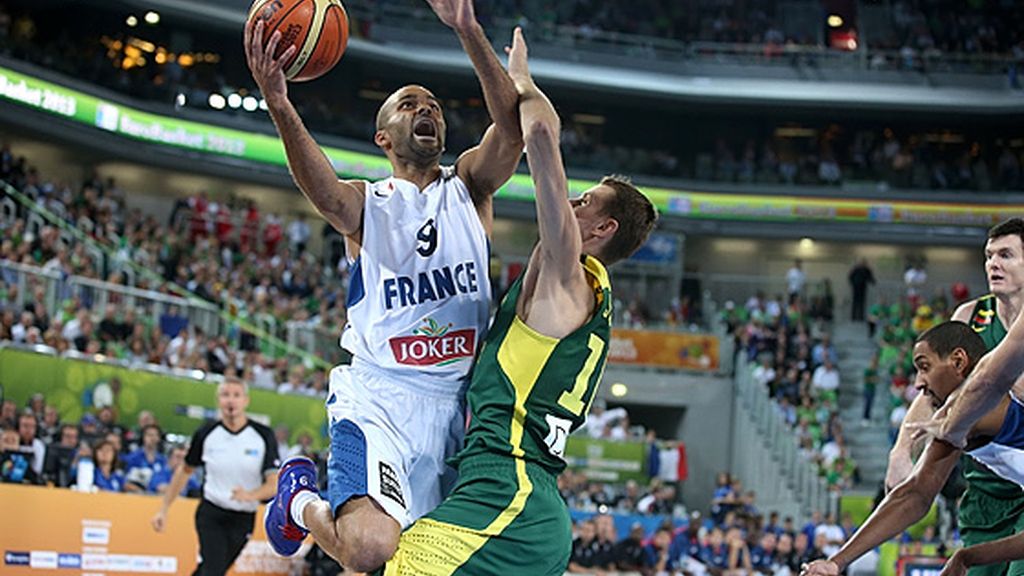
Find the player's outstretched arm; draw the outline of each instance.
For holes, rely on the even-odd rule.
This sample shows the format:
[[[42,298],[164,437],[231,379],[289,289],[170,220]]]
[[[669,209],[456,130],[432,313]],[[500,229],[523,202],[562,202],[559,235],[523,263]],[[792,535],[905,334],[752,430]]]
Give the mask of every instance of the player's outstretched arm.
[[[486,200],[513,175],[522,153],[523,142],[519,121],[518,94],[512,81],[502,66],[475,15],[473,0],[427,0],[441,21],[450,27],[456,32],[465,51],[472,63],[481,85],[486,106],[493,123],[486,131],[479,145],[465,152],[457,162],[458,175],[467,183],[477,204]]]
[[[582,247],[582,241],[576,219],[568,198],[567,180],[560,151],[560,120],[551,102],[538,88],[530,75],[527,58],[527,48],[521,29],[517,28],[514,33],[512,46],[509,52],[509,73],[520,95],[520,115],[530,171],[535,187],[537,213],[540,241],[539,247],[543,260],[553,264],[544,274],[562,274],[564,278],[582,274],[579,263]],[[549,278],[557,282],[559,278]]]
[[[1010,562],[1024,559],[1024,533],[1020,533],[994,541],[963,548],[955,552],[947,562],[940,576],[965,576],[969,568],[993,564]]]
[[[291,174],[297,186],[322,215],[343,235],[355,234],[361,228],[364,191],[361,185],[339,180],[327,158],[309,133],[287,95],[287,83],[282,66],[297,50],[293,44],[278,58],[272,57],[282,36],[278,30],[274,32],[265,48],[262,43],[265,27],[263,21],[259,19],[254,23],[245,27],[244,46],[249,67],[265,101],[272,119],[283,141]]]
[[[929,426],[921,425],[920,428],[934,434],[939,438],[958,446],[964,446],[969,432],[979,420],[999,405],[1018,382],[1024,383],[1021,377],[1024,370],[1024,322],[1021,314],[1015,319],[1004,339],[975,366],[957,397]]]
[[[932,441],[925,451],[924,455],[909,478],[891,491],[851,539],[845,543],[837,554],[827,560],[822,560],[811,563],[801,573],[808,576],[838,574],[852,562],[877,546],[895,536],[926,515],[933,501],[956,464],[962,451],[942,441]]]
[[[923,394],[919,394],[912,402],[900,426],[897,439],[890,452],[885,479],[885,491],[891,490],[904,481],[910,475],[914,468],[913,459],[915,453],[920,453],[921,447],[927,441],[922,439],[915,439],[916,425],[920,423],[929,421],[933,416],[935,411],[931,404],[930,398]]]

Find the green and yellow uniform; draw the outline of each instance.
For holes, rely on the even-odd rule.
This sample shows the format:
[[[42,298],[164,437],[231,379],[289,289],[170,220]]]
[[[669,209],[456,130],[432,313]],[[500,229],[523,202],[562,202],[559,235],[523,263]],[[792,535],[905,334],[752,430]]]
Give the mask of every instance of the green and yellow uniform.
[[[582,263],[595,291],[597,306],[588,322],[561,340],[536,333],[515,314],[525,272],[521,274],[502,301],[475,366],[467,397],[471,412],[465,447],[457,456],[460,478],[452,494],[435,510],[415,523],[402,535],[397,553],[378,574],[389,576],[421,576],[498,574],[563,575],[571,552],[571,521],[556,484],[557,475],[565,468],[563,453],[567,436],[583,425],[603,372],[610,338],[611,294],[607,272],[598,260],[586,256]]]
[[[1024,531],[1024,493],[1019,485],[999,477],[969,457],[963,456],[962,464],[968,487],[962,498],[959,511],[959,525],[964,544],[970,546],[996,540]],[[1006,335],[1007,331],[996,313],[996,298],[991,294],[979,299],[971,314],[970,325],[981,337],[989,351],[996,347]],[[1024,560],[1010,563],[996,564],[971,568],[968,576],[1024,576]]]

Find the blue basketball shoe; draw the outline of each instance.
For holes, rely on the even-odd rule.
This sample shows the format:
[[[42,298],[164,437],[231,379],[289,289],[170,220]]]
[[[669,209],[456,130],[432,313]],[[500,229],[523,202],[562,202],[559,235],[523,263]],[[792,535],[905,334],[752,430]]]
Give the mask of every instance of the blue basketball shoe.
[[[296,494],[302,491],[317,493],[317,471],[313,461],[304,457],[294,457],[287,460],[280,468],[278,478],[277,495],[266,507],[264,522],[267,537],[274,551],[281,556],[291,556],[296,553],[309,531],[298,526],[290,516],[291,503]]]

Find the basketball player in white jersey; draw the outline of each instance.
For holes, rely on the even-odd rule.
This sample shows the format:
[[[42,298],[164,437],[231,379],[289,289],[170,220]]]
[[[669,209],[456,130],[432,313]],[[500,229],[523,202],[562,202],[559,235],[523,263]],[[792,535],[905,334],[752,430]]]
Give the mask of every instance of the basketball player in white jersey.
[[[910,476],[891,491],[851,539],[833,557],[808,564],[801,573],[805,576],[837,576],[853,561],[868,551],[900,533],[925,515],[964,451],[997,476],[1024,488],[1024,404],[1017,395],[1004,393],[996,406],[974,423],[961,446],[937,439],[929,444]],[[914,384],[937,411],[947,403],[954,406],[962,399],[953,395],[964,391],[969,384],[963,384],[970,373],[983,368],[979,362],[986,351],[984,342],[969,325],[958,321],[951,321],[936,326],[921,335],[914,346],[913,359],[917,372]],[[972,566],[1011,561],[1024,555],[1024,539],[1013,536],[957,551],[942,574],[961,576]]]
[[[348,298],[348,321],[341,344],[354,354],[353,364],[332,370],[327,404],[330,422],[329,502],[321,499],[311,484],[314,471],[310,460],[294,458],[282,466],[277,497],[268,508],[267,534],[278,554],[294,554],[308,530],[320,546],[349,570],[364,572],[377,568],[393,555],[402,529],[440,503],[449,480],[445,460],[460,448],[464,429],[463,395],[477,346],[484,338],[489,313],[488,240],[492,223],[492,194],[514,174],[524,147],[518,121],[518,95],[475,17],[472,0],[427,0],[441,20],[456,31],[476,70],[493,123],[477,146],[461,154],[454,167],[440,167],[446,127],[441,104],[428,89],[410,84],[391,94],[379,109],[374,140],[391,162],[394,176],[376,183],[339,179],[289,101],[281,63],[292,57],[294,46],[273,59],[281,35],[275,31],[264,49],[262,23],[246,29],[245,45],[248,63],[282,139],[295,183],[326,219],[344,235],[352,272]]]

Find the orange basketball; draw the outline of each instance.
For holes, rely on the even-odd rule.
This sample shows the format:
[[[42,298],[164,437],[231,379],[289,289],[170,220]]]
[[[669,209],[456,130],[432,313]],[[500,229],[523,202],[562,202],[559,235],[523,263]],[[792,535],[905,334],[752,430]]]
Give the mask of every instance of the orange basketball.
[[[346,49],[349,31],[347,14],[340,0],[256,0],[250,9],[247,26],[258,20],[264,21],[264,45],[276,29],[283,34],[275,53],[278,58],[290,45],[298,47],[296,53],[285,65],[285,76],[292,81],[308,81],[323,75],[336,65]]]

